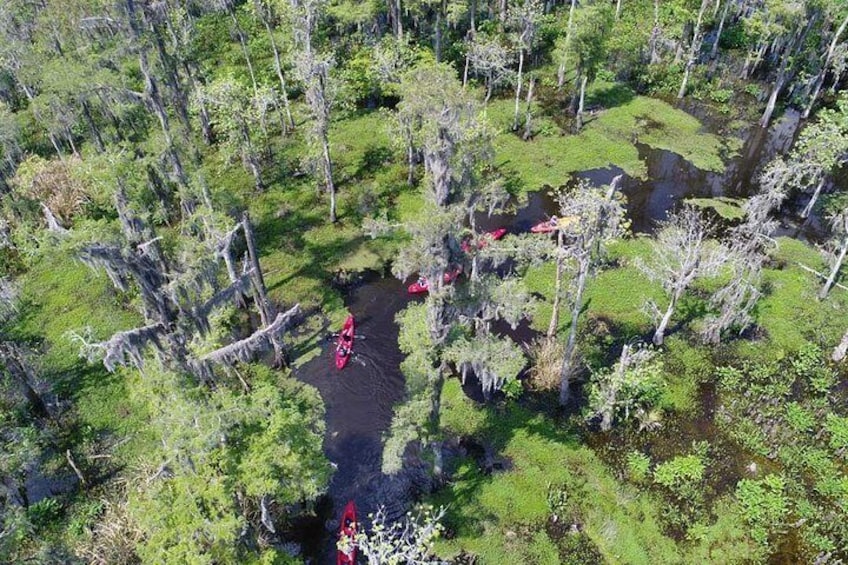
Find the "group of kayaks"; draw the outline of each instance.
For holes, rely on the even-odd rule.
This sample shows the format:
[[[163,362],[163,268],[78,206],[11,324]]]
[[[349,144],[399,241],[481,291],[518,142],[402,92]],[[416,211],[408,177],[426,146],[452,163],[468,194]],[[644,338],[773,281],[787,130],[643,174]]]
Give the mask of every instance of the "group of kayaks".
[[[552,217],[531,227],[530,231],[533,233],[552,233],[567,226],[571,218],[558,218],[552,215]],[[508,232],[507,228],[501,227],[483,234],[483,235],[477,243],[477,248],[482,249],[491,241],[499,240],[505,236]],[[423,294],[429,292],[429,283],[426,277],[420,276],[415,282],[408,286],[408,290],[409,294]],[[443,278],[445,284],[449,284],[458,278],[461,272],[461,267],[457,267],[444,273]],[[466,239],[461,244],[463,251],[468,252],[471,250],[471,245],[470,240]]]
[[[338,336],[335,351],[335,367],[340,370],[346,367],[353,354],[355,334],[355,318],[349,313]],[[534,233],[551,233],[564,228],[570,222],[570,218],[558,218],[554,216],[549,219],[535,225],[529,230]],[[476,244],[477,249],[482,249],[491,241],[499,240],[506,235],[507,229],[502,227],[485,233]],[[429,292],[429,281],[421,275],[415,282],[408,286],[408,293],[413,294],[423,294]],[[462,271],[461,267],[456,267],[444,273],[443,280],[445,284],[450,284],[458,278]],[[468,252],[471,248],[471,240],[466,240],[461,243],[463,251]]]

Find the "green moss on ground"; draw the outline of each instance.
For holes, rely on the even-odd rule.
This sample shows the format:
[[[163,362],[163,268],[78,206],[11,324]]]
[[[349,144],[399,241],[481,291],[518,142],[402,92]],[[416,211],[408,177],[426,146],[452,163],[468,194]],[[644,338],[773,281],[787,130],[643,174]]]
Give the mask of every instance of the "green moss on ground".
[[[704,132],[701,123],[691,115],[660,100],[635,95],[620,84],[599,82],[590,88],[588,107],[598,106],[598,113],[588,118],[588,122],[578,135],[569,135],[547,120],[533,139],[525,141],[511,131],[512,101],[498,100],[491,102],[487,109],[487,114],[499,133],[495,140],[496,165],[519,178],[521,188],[526,191],[538,190],[545,186],[560,187],[576,172],[617,166],[630,176],[644,178],[647,174],[645,163],[640,159],[636,144],[641,143],[653,148],[666,150],[679,154],[700,169],[720,172],[724,170],[724,159],[738,148],[738,142],[730,139],[724,140],[716,135]]]
[[[560,564],[561,558],[555,549],[567,543],[566,533],[550,535],[552,509],[548,502],[549,490],[565,492],[565,502],[559,513],[569,524],[578,522],[605,562],[628,564],[685,563],[695,556],[723,556],[737,560],[750,555],[750,548],[740,537],[741,528],[732,508],[727,508],[721,519],[700,529],[700,538],[691,542],[677,543],[663,531],[660,503],[651,494],[616,478],[592,450],[580,444],[578,437],[566,427],[544,415],[516,404],[481,406],[466,398],[457,380],[448,380],[443,393],[442,427],[448,433],[487,443],[506,463],[506,470],[485,474],[471,457],[459,461],[448,487],[431,498],[431,503],[448,505],[446,524],[454,536],[438,542],[437,551],[443,557],[454,557],[462,550],[476,554],[483,565],[506,562]]]

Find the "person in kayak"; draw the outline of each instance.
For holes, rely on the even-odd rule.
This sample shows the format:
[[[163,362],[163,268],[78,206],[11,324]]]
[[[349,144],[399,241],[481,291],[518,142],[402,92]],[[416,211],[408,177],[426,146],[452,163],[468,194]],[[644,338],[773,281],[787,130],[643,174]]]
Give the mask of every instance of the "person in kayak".
[[[426,278],[422,276],[417,280],[417,284],[422,288],[426,288],[428,287],[428,283]]]
[[[558,219],[556,215],[552,215],[549,221],[549,225],[552,227],[556,227],[558,223]]]
[[[340,345],[340,346],[338,350],[339,354],[344,357],[348,356],[351,352],[349,348],[344,345]]]

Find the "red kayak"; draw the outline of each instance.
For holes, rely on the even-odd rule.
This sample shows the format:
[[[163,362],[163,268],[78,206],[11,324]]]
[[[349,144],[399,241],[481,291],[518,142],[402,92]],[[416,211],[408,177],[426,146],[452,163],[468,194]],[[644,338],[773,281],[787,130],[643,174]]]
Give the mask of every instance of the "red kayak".
[[[429,292],[429,284],[426,278],[422,276],[415,282],[407,287],[410,294],[421,294]],[[461,268],[458,267],[452,271],[449,271],[444,274],[444,283],[449,284],[457,278],[461,272]]]
[[[347,550],[337,549],[337,565],[351,565],[356,563],[357,549],[354,540],[357,530],[358,525],[356,521],[356,507],[354,501],[350,500],[344,508],[340,524],[339,537],[340,540],[344,538],[347,546]]]
[[[575,216],[569,216],[558,218],[556,216],[552,216],[549,220],[544,221],[531,227],[530,231],[534,233],[550,233],[562,229],[566,229],[571,224],[579,219]]]
[[[477,244],[477,248],[480,249],[484,248],[490,240],[499,240],[509,231],[505,228],[499,228],[495,230],[487,232],[480,239]],[[461,245],[462,250],[466,252],[466,253],[470,251],[470,244],[467,238]]]
[[[556,217],[554,217],[549,220],[544,221],[531,227],[530,231],[533,233],[550,233],[556,231],[559,227]]]
[[[349,314],[340,333],[337,341],[337,345],[335,353],[335,364],[338,369],[343,369],[347,364],[352,354],[355,326],[353,314]]]

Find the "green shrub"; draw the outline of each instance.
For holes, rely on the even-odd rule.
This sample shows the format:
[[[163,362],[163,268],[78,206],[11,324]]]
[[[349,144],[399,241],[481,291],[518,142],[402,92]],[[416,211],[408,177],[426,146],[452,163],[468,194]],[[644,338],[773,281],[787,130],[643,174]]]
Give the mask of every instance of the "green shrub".
[[[650,470],[650,458],[642,452],[636,451],[632,451],[627,454],[626,459],[626,467],[629,478],[635,482],[641,482],[647,477]]]
[[[758,543],[765,546],[769,545],[769,537],[779,529],[789,511],[789,501],[784,493],[785,481],[782,477],[775,475],[769,475],[759,480],[744,479],[737,484],[736,497],[740,504],[744,518],[750,527],[750,535]]]

